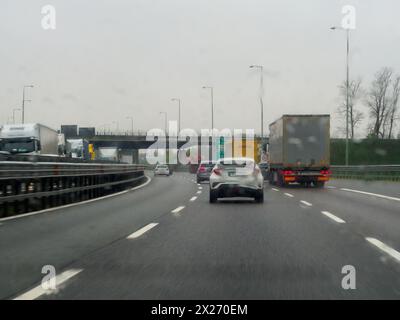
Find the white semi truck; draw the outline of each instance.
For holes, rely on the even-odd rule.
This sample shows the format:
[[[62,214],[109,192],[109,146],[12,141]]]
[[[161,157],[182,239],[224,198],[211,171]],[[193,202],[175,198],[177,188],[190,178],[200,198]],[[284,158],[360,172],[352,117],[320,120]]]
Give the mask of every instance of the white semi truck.
[[[100,160],[105,160],[109,161],[120,162],[121,160],[121,149],[120,149],[117,147],[99,147],[97,151],[97,159]]]
[[[29,154],[52,155],[59,155],[58,144],[59,140],[57,131],[39,123],[34,123],[32,124],[21,124],[3,125],[0,131],[0,151],[7,152],[13,154]]]
[[[67,139],[67,153],[70,157],[75,158],[83,159],[86,160],[90,160],[89,148],[89,144],[87,140],[82,138],[79,138],[75,139]]]

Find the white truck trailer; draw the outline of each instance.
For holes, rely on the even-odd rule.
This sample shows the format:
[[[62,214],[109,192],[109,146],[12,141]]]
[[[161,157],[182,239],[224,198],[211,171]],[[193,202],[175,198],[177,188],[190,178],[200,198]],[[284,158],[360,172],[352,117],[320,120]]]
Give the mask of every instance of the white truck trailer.
[[[52,155],[58,155],[58,132],[42,124],[36,123],[31,124],[16,124],[8,125],[10,124],[3,125],[0,131],[0,151],[7,152],[13,154],[29,154]]]

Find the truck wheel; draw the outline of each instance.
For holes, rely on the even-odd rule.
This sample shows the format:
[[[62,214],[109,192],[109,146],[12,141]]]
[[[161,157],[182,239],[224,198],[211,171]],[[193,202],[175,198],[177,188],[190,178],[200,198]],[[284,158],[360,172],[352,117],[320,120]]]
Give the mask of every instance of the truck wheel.
[[[283,179],[283,176],[282,175],[278,173],[278,181],[277,183],[279,187],[284,187],[286,185]]]
[[[264,194],[263,190],[260,190],[260,192],[259,190],[255,196],[255,202],[258,203],[263,203],[264,201]]]
[[[210,189],[209,198],[209,202],[212,203],[213,203],[217,202],[217,195],[215,191],[211,190]]]

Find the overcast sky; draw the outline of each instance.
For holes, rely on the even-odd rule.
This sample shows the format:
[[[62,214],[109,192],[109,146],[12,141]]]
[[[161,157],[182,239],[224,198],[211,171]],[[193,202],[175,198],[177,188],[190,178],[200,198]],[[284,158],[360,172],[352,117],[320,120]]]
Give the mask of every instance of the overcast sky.
[[[45,1],[27,0],[0,0],[0,67],[0,122],[5,123],[12,115],[12,109],[21,106],[23,84],[34,84],[35,88],[27,90],[26,116],[26,122],[40,122],[59,129],[60,124],[77,124],[81,126],[98,126],[119,121],[121,130],[130,129],[129,115],[134,118],[135,129],[146,129],[163,126],[163,119],[159,112],[167,111],[170,119],[177,119],[177,104],[169,100],[173,97],[182,98],[182,126],[198,129],[210,127],[210,102],[209,91],[203,90],[202,85],[214,86],[215,106],[215,127],[220,128],[253,128],[260,131],[260,110],[258,98],[259,72],[248,68],[251,63],[265,66],[265,127],[283,113],[331,113],[333,134],[337,123],[338,86],[345,76],[345,32],[328,30],[331,25],[340,25],[342,17],[341,11],[343,4],[355,5],[357,14],[356,29],[351,34],[351,77],[363,77],[365,87],[379,68],[389,66],[400,72],[400,1],[389,1],[275,0],[84,0]],[[56,30],[44,30],[41,25],[41,9],[46,3],[56,7]]]

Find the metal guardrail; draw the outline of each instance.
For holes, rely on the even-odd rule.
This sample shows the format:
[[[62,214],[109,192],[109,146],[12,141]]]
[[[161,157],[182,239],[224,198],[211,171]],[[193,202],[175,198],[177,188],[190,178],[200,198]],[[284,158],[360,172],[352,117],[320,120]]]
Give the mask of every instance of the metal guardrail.
[[[134,186],[144,180],[144,166],[113,163],[80,163],[46,162],[12,161],[0,161],[0,217],[9,216],[85,200],[95,198]]]
[[[336,178],[349,179],[379,180],[400,181],[400,165],[353,165],[349,166],[331,166],[332,176]]]
[[[14,161],[37,162],[47,162],[70,163],[103,163],[116,164],[112,161],[102,160],[96,160],[94,161],[90,160],[86,160],[78,158],[73,158],[62,156],[43,155],[23,154],[12,154],[4,153],[0,152],[0,161]]]

